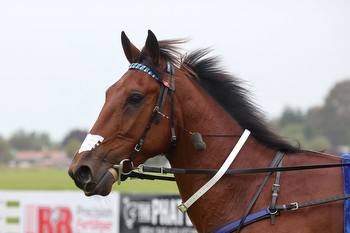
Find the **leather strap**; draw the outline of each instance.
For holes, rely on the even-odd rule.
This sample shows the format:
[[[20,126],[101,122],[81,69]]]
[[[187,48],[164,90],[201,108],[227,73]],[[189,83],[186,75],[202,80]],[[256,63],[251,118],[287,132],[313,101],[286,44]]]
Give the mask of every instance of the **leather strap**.
[[[318,169],[330,168],[339,167],[345,167],[350,166],[350,163],[342,163],[344,164],[338,163],[340,164],[323,164],[313,165],[291,166],[282,167],[268,168],[261,168],[241,169],[237,169],[227,170],[225,174],[241,174],[262,173],[270,172],[287,171],[307,170]],[[168,174],[166,173],[175,174],[216,174],[218,170],[212,169],[186,169],[174,168],[156,167],[144,166],[143,169],[144,172],[150,172]]]
[[[242,218],[237,230],[236,229],[236,233],[240,233],[239,232],[243,225],[245,220],[249,213],[252,207],[253,207],[261,192],[266,183],[273,172],[268,172],[265,177],[258,190],[252,200],[245,212]],[[283,158],[284,154],[283,152],[278,151],[275,156],[270,165],[270,167],[277,167]]]
[[[277,210],[297,210],[297,209],[311,206],[328,203],[343,200],[348,199],[350,198],[350,194],[345,194],[343,195],[337,196],[335,197],[327,198],[319,200],[307,202],[300,204],[299,204],[296,202],[286,205],[278,205],[274,208]]]
[[[174,114],[174,102],[175,90],[176,89],[171,89],[171,94],[170,92],[171,98],[171,105],[170,114],[171,132],[172,135],[171,140],[171,148],[173,148],[176,144],[176,139],[177,141],[175,129]],[[171,86],[174,88],[175,88],[175,73],[174,66],[170,66],[170,73],[172,76],[172,82]],[[167,64],[169,64],[168,62]]]
[[[272,191],[272,200],[270,208],[271,212],[271,224],[274,225],[275,223],[275,219],[276,213],[279,212],[275,210],[276,203],[278,195],[279,189],[280,191],[280,185],[279,185],[281,173],[280,171],[276,173],[275,183],[273,184]],[[282,165],[282,159],[278,166],[279,167],[283,166]]]
[[[142,147],[147,134],[151,127],[151,125],[156,117],[158,116],[159,107],[157,106],[156,106],[153,111],[149,121],[145,128],[145,129],[139,141],[135,146],[133,151],[129,158],[129,162],[132,162],[134,159],[136,155],[141,149]]]
[[[205,193],[216,183],[220,180],[220,179],[225,173],[234,160],[241,149],[250,135],[250,131],[246,129],[226,160],[216,174],[203,186],[195,193],[185,202],[179,205],[178,208],[182,213],[186,212],[191,205],[196,201]]]
[[[160,86],[162,87],[160,93],[159,98],[162,94],[162,100],[160,106],[159,112],[161,113],[163,112],[164,104],[165,106],[165,101],[167,96],[168,90],[168,88],[164,88],[164,86]],[[161,117],[161,115],[158,115],[158,117],[156,123],[157,124],[159,124]],[[159,106],[158,104],[157,106]]]

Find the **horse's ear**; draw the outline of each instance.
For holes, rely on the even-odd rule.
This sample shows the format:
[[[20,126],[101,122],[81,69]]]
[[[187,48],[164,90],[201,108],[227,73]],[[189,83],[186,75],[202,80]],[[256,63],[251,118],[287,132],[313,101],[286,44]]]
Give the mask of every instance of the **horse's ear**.
[[[136,60],[140,55],[140,50],[135,47],[130,41],[126,35],[124,31],[122,31],[121,35],[121,39],[124,52],[126,57],[130,63],[132,63],[136,61]]]
[[[158,65],[160,57],[160,50],[157,38],[151,30],[148,30],[148,36],[146,41],[145,50],[147,54],[151,59],[154,65]]]

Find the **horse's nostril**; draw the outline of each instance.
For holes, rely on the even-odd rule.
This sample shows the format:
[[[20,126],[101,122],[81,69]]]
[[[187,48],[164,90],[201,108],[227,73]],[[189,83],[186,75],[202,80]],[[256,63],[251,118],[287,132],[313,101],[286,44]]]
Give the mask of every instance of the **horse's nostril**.
[[[75,176],[77,180],[84,184],[85,185],[89,184],[91,181],[92,180],[91,175],[91,171],[89,167],[87,166],[81,166],[77,171]]]

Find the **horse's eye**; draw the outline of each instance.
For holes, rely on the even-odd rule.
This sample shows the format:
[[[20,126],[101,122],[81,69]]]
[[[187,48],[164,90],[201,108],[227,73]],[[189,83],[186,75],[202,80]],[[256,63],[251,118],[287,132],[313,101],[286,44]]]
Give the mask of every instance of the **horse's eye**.
[[[142,95],[138,93],[134,93],[127,99],[127,103],[134,105],[136,105],[140,104],[143,100],[144,99],[143,95]]]

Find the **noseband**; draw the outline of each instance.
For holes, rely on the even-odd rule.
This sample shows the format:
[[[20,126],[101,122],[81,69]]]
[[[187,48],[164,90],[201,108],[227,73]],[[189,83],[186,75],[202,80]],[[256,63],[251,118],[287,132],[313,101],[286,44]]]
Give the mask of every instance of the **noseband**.
[[[133,171],[131,170],[124,172],[124,163],[129,163],[132,168],[133,166],[133,161],[136,155],[141,149],[147,134],[150,129],[153,122],[157,117],[156,124],[160,123],[160,118],[162,114],[164,107],[168,91],[170,90],[170,115],[171,135],[170,146],[167,153],[176,145],[176,139],[174,123],[174,104],[175,82],[175,75],[174,66],[168,62],[166,64],[166,73],[171,76],[171,86],[167,81],[163,80],[158,76],[148,67],[144,65],[137,63],[131,63],[128,70],[140,70],[148,74],[160,84],[160,90],[155,107],[154,108],[149,121],[145,128],[143,133],[139,141],[135,146],[133,151],[128,159],[123,160],[117,165],[115,165],[112,167],[118,170],[118,186],[122,180],[122,175],[127,176]]]

